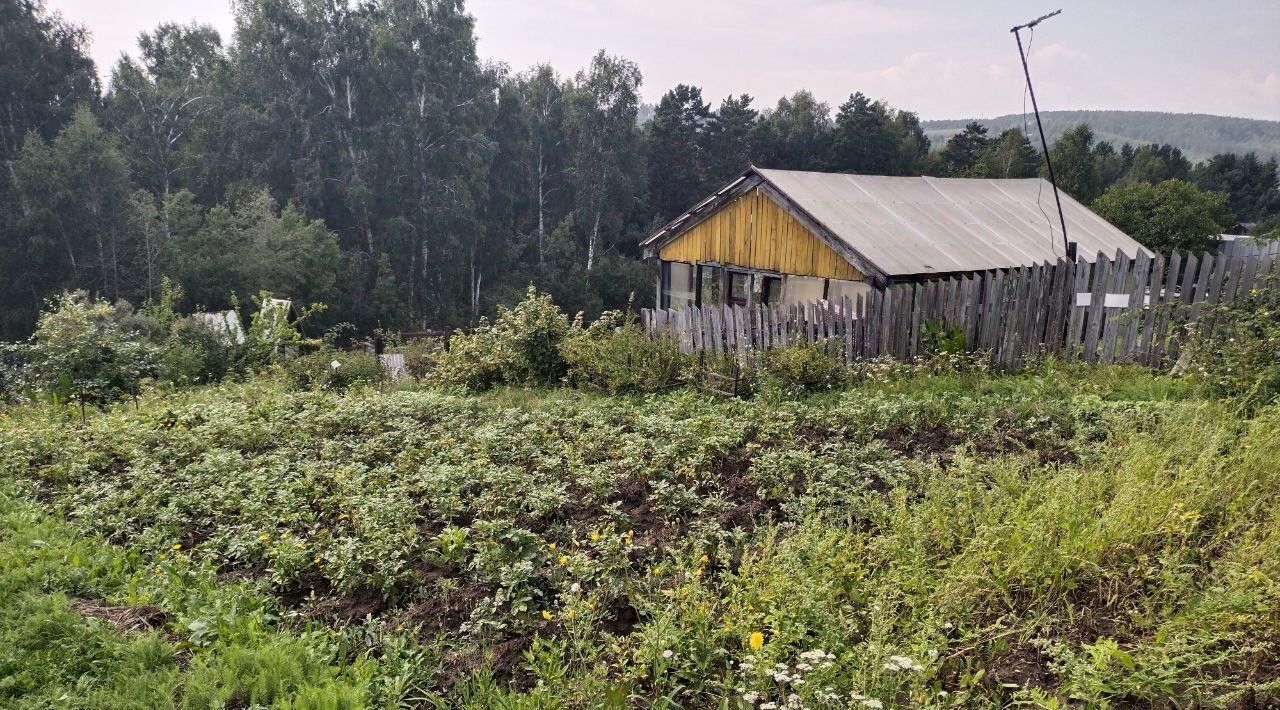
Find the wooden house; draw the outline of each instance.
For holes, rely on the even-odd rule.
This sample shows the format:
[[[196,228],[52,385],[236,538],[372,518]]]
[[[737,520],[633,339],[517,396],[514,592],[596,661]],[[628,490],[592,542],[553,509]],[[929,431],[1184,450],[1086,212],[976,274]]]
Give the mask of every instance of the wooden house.
[[[834,300],[896,283],[1056,261],[1066,255],[1051,185],[1042,179],[984,179],[874,176],[760,169],[753,168],[643,241],[644,258],[659,259],[658,308],[719,304],[796,303],[819,299]],[[1060,195],[1069,238],[1083,258],[1092,261],[1100,251],[1114,257],[1118,251],[1135,258],[1145,248],[1065,193]]]

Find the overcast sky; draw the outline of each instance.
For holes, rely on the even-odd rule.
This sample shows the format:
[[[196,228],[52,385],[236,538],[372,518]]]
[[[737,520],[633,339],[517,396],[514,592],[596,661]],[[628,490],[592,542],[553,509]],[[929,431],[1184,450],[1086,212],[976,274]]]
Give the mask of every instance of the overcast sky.
[[[545,61],[571,75],[600,47],[638,62],[645,76],[644,98],[651,102],[677,83],[697,84],[712,103],[731,93],[750,93],[762,107],[802,87],[835,106],[857,89],[928,118],[989,117],[1023,110],[1022,74],[1010,27],[1060,6],[1065,12],[1038,28],[1032,48],[1032,70],[1041,109],[1127,109],[1209,113],[1280,120],[1280,0],[1006,0],[971,2],[946,0],[574,0],[469,0],[468,7],[476,18],[480,55],[520,69]],[[104,77],[122,52],[134,52],[137,34],[164,21],[199,21],[215,26],[228,38],[233,26],[230,0],[132,0],[126,4],[99,0],[47,0],[48,5],[92,31],[94,56]]]

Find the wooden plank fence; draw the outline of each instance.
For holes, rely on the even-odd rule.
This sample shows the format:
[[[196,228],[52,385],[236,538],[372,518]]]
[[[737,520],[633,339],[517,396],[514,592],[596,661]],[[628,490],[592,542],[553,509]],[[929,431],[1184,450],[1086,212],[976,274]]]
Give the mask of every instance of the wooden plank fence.
[[[967,352],[988,352],[994,367],[1015,367],[1030,356],[1049,354],[1092,362],[1137,362],[1159,367],[1176,360],[1188,326],[1199,319],[1205,304],[1223,303],[1246,294],[1263,279],[1280,277],[1279,248],[1246,252],[1125,256],[1118,252],[1113,259],[1099,253],[1094,261],[1065,261],[899,284],[840,300],[752,306],[714,306],[642,311],[642,322],[650,335],[667,334],[675,338],[681,350],[742,358],[749,352],[805,343],[820,343],[848,362],[883,357],[907,360],[931,351],[941,338],[963,340]]]

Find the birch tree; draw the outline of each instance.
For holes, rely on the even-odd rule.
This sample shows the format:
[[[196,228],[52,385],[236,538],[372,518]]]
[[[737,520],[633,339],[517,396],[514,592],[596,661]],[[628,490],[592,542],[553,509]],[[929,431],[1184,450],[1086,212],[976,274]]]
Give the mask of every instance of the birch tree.
[[[576,75],[566,116],[566,123],[572,159],[579,223],[586,228],[585,267],[589,273],[595,265],[597,253],[602,246],[602,231],[606,229],[620,230],[622,220],[632,205],[636,194],[644,189],[643,165],[640,154],[640,138],[636,120],[639,103],[640,69],[631,61],[608,55],[602,49],[593,58],[589,67]]]

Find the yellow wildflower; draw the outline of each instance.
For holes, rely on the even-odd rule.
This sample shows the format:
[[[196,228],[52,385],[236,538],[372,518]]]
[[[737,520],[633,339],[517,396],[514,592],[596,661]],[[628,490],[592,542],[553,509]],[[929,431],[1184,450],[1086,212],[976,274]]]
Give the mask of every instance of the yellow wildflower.
[[[704,573],[704,569],[700,567],[696,569],[694,573],[696,577],[702,577]]]
[[[548,621],[552,620],[552,615],[548,610],[543,610],[541,613],[542,618]]]
[[[174,551],[177,551],[182,549],[182,545],[180,544],[173,544],[170,549]]]
[[[748,642],[749,647],[754,650],[759,650],[764,645],[764,637],[762,633],[757,631],[750,634]]]
[[[561,555],[558,559],[559,564],[563,565],[567,563],[569,560],[568,556]]]
[[[599,532],[593,531],[590,534],[590,538],[593,543],[599,540],[601,536]]]
[[[572,609],[565,611],[565,618],[568,619],[572,619],[574,615],[574,611]]]
[[[557,546],[555,542],[550,542],[546,545],[549,550],[555,550]]]

